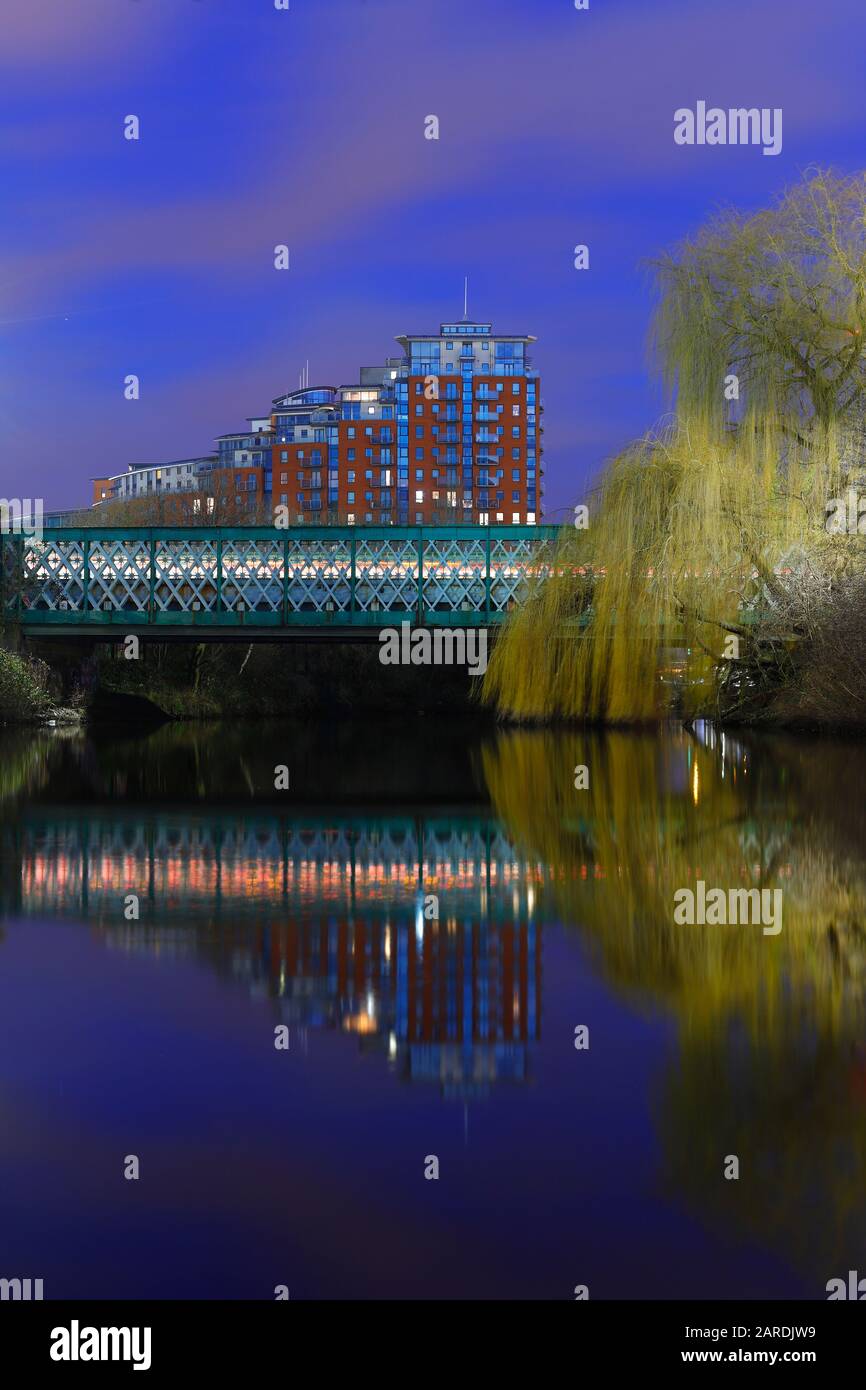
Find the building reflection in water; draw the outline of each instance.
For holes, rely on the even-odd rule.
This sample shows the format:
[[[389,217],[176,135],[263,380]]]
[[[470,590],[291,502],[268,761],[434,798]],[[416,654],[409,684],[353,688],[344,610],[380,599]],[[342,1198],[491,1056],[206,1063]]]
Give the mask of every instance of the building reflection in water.
[[[278,1019],[298,1028],[332,1028],[355,1034],[363,1050],[383,1053],[404,1079],[438,1083],[447,1095],[479,1096],[494,1082],[527,1080],[529,1046],[540,1037],[541,934],[533,916],[541,867],[519,857],[494,822],[477,817],[292,820],[263,813],[201,817],[139,812],[132,817],[88,811],[69,817],[31,813],[15,828],[21,867],[19,914],[86,917],[110,947],[200,957],[256,994],[272,997]],[[125,898],[138,895],[140,920],[124,919]]]

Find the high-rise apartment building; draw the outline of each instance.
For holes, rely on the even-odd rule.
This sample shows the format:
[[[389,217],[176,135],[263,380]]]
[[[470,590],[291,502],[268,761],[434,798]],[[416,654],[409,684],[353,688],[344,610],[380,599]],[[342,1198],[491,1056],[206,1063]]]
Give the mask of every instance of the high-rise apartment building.
[[[535,523],[539,518],[539,411],[538,378],[529,361],[528,348],[535,339],[527,335],[494,335],[490,324],[465,321],[442,323],[438,335],[409,335],[397,338],[406,353],[396,381],[398,508],[408,520],[482,523]]]
[[[362,368],[358,383],[334,386],[303,387],[274,399],[269,415],[249,418],[247,430],[217,438],[218,455],[94,480],[94,501],[185,493],[183,509],[197,515],[270,520],[278,507],[290,524],[536,524],[541,514],[540,381],[529,359],[530,335],[494,334],[491,324],[465,320],[442,323],[437,334],[398,335],[404,356],[388,358],[383,366]]]

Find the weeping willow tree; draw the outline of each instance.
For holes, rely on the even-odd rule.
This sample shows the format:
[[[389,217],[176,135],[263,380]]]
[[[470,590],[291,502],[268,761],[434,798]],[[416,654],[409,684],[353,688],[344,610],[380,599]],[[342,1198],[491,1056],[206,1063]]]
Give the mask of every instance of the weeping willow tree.
[[[865,470],[862,421],[866,415],[866,178],[816,172],[783,196],[775,207],[748,217],[730,210],[717,216],[695,237],[652,264],[659,298],[651,330],[652,353],[677,409],[665,425],[626,448],[606,466],[589,508],[589,527],[565,533],[496,643],[485,682],[485,697],[514,719],[579,718],[621,723],[653,719],[664,711],[670,690],[660,672],[660,651],[676,646],[685,652],[684,695],[689,713],[718,707],[721,678],[742,662],[759,682],[792,678],[796,667],[789,654],[804,636],[790,598],[803,586],[831,587],[838,577],[863,568],[864,540],[856,531],[829,532],[826,524],[828,503]]]

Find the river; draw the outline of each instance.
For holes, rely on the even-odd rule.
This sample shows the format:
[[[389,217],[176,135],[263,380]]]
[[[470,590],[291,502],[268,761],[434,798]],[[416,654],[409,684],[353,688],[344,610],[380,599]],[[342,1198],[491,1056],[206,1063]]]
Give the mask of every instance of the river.
[[[275,1298],[489,1298],[690,1298],[824,1298],[827,1281],[863,1264],[866,1230],[866,814],[862,800],[866,752],[859,743],[669,727],[653,733],[513,732],[418,718],[384,723],[167,725],[157,729],[7,730],[0,735],[1,1276],[43,1278],[45,1298]],[[697,883],[782,890],[782,930],[769,936],[757,925],[676,925],[673,893]]]

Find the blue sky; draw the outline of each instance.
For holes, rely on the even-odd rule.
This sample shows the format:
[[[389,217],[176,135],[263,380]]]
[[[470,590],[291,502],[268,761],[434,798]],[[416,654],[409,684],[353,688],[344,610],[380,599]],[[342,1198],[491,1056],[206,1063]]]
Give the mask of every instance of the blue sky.
[[[609,454],[657,420],[665,405],[645,353],[652,294],[644,261],[694,229],[720,204],[761,207],[815,163],[852,171],[864,165],[866,105],[861,56],[866,46],[866,7],[857,0],[592,0],[586,13],[564,0],[294,0],[285,14],[269,0],[46,0],[3,17],[0,50],[0,429],[0,495],[42,495],[51,508],[88,502],[90,476],[201,453],[296,382],[307,358],[313,384],[345,382],[392,351],[398,333],[423,332],[462,312],[463,275],[470,278],[470,313],[504,331],[534,333],[545,408],[546,513],[564,515]],[[674,110],[701,100],[716,106],[782,107],[783,152],[767,158],[758,147],[679,147],[673,142]],[[122,380],[131,372],[141,378],[141,400],[126,402]],[[273,270],[273,246],[290,245],[291,271]],[[590,246],[590,271],[572,268],[576,243]],[[140,117],[140,141],[123,139],[124,116]],[[424,117],[440,116],[440,140],[424,140]]]

